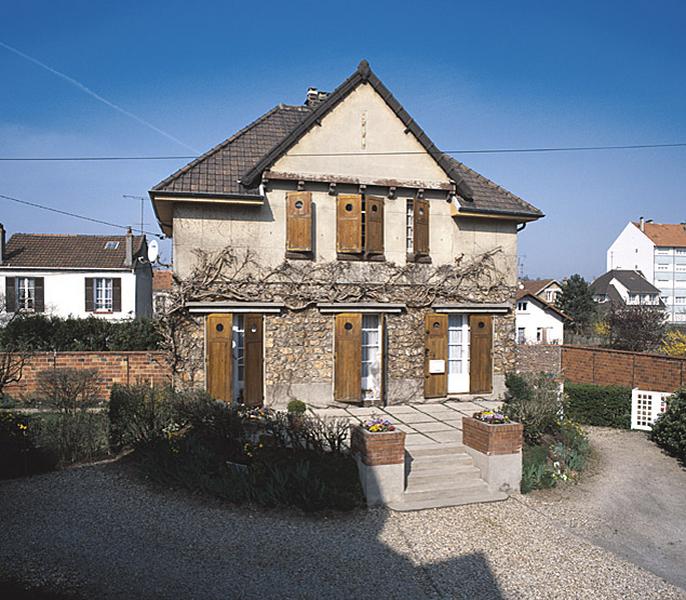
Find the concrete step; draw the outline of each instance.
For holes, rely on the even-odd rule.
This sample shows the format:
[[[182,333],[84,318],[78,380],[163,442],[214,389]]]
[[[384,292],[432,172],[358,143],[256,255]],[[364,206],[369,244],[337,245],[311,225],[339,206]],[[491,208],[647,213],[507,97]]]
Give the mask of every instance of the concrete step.
[[[500,501],[507,499],[508,495],[501,492],[491,492],[485,482],[478,480],[471,485],[463,485],[458,488],[444,491],[427,491],[410,493],[406,492],[399,500],[389,503],[389,509],[403,512],[446,507],[485,502]]]
[[[406,471],[411,472],[434,470],[437,472],[447,470],[461,466],[466,466],[473,465],[473,458],[464,452],[463,454],[454,454],[443,456],[439,456],[415,458],[410,461],[406,461]]]
[[[440,456],[454,454],[461,454],[465,453],[465,448],[464,444],[452,443],[439,444],[437,443],[424,446],[415,446],[407,449],[406,452],[413,458]]]
[[[464,485],[468,485],[476,481],[481,481],[480,476],[480,470],[476,467],[472,465],[460,465],[445,471],[437,472],[429,470],[416,472],[412,472],[407,476],[406,487],[406,493],[418,491],[439,490],[457,489]]]

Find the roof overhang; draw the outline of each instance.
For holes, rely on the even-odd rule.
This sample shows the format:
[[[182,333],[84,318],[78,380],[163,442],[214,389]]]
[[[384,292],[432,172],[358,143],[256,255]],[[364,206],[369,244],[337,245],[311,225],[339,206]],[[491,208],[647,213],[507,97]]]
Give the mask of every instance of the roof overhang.
[[[351,312],[366,313],[389,313],[398,314],[407,308],[405,304],[377,303],[317,303],[317,307],[322,314],[330,314]]]
[[[440,313],[475,314],[507,314],[512,310],[512,306],[507,303],[462,303],[458,304],[434,304],[432,307],[433,310]]]
[[[279,314],[284,308],[284,303],[256,302],[228,302],[224,301],[208,302],[193,301],[185,304],[190,313],[202,314],[219,313],[230,313],[239,314],[250,313],[273,314]]]
[[[546,216],[542,213],[538,214],[510,211],[501,211],[465,206],[459,206],[454,200],[450,205],[451,216],[456,217],[507,220],[515,221],[519,223],[530,222],[537,220]]]
[[[174,192],[158,190],[150,190],[149,195],[152,202],[155,215],[164,234],[170,238],[173,234],[173,213],[175,204],[229,205],[245,205],[262,206],[265,201],[264,195],[236,194],[216,194],[197,192]]]

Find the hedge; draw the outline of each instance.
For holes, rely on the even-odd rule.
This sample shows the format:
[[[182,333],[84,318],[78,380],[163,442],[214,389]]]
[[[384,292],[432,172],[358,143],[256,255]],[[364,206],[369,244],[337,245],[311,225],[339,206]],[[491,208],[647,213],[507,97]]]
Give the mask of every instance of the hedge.
[[[565,409],[566,416],[582,424],[626,429],[630,429],[631,417],[631,388],[619,386],[606,386],[590,384],[580,384],[565,382],[565,389],[566,400]]]
[[[649,434],[649,438],[669,454],[677,458],[686,466],[686,389],[682,389],[676,393],[667,400],[668,407],[666,412],[660,415]]]
[[[91,317],[85,319],[38,315],[23,315],[9,322],[4,328],[0,329],[0,349],[9,348],[20,348],[32,351],[124,351],[149,350],[158,349],[162,339],[159,323],[151,319],[144,319],[113,321]]]

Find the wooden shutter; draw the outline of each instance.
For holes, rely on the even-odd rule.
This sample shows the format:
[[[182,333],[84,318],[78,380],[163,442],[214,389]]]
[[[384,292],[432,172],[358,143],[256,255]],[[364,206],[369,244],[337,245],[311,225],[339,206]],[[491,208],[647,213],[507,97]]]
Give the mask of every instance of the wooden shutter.
[[[448,349],[448,314],[429,313],[425,317],[425,377],[424,394],[425,398],[443,397],[447,395],[447,371]],[[431,360],[436,361],[443,361],[442,368],[442,372],[431,373]]]
[[[342,313],[335,316],[335,352],[334,399],[341,402],[359,402],[361,398],[361,337],[362,315],[358,313]]]
[[[95,291],[94,278],[85,278],[85,312],[93,312],[94,310]]]
[[[425,199],[414,199],[414,238],[413,242],[414,248],[414,254],[417,256],[429,256],[429,201]]]
[[[362,246],[362,199],[361,195],[342,195],[337,196],[337,251],[341,253],[361,253],[363,249]]]
[[[16,312],[16,278],[12,277],[5,277],[5,307],[7,312]]]
[[[121,278],[112,278],[112,312],[121,312],[122,308],[121,303]]]
[[[34,300],[34,312],[44,312],[44,278],[39,277],[34,279],[34,291],[35,295]]]
[[[313,248],[312,239],[312,197],[311,192],[289,192],[286,197],[287,251],[300,252],[312,252]]]
[[[246,314],[244,317],[244,363],[245,367],[244,392],[244,401],[247,406],[262,406],[263,402],[263,316],[259,314]]]
[[[470,327],[470,393],[476,394],[492,393],[492,348],[493,344],[492,315],[470,315],[469,323]]]
[[[232,402],[232,314],[212,314],[207,316],[207,330],[206,334],[207,344],[207,391],[213,398],[227,402]]]
[[[365,250],[368,255],[378,255],[384,253],[384,201],[382,197],[366,196],[365,201]]]

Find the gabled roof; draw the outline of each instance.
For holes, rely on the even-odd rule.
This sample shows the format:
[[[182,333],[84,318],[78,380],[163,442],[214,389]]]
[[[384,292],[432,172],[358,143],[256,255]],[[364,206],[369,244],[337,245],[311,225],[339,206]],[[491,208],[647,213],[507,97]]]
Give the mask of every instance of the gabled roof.
[[[599,277],[591,283],[590,288],[591,292],[595,295],[607,295],[610,288],[614,289],[610,284],[614,278],[618,281],[631,293],[660,295],[660,290],[649,282],[643,275],[641,271],[633,270],[620,270],[616,269],[607,272]]]
[[[678,224],[645,223],[643,232],[656,246],[669,247],[686,247],[686,225]],[[632,222],[634,226],[640,229],[641,227],[640,223]]]
[[[552,311],[565,320],[572,320],[569,316],[554,305],[546,301],[535,294],[530,292],[526,290],[519,290],[516,295],[516,301],[519,301],[523,299],[527,299],[529,301],[533,301],[539,304],[543,307]]]
[[[126,236],[47,234],[35,234],[17,233],[12,236],[7,243],[0,268],[63,269],[87,269],[91,270],[108,269],[131,269],[125,265],[126,251]],[[145,236],[133,236],[133,254],[134,258],[144,252]],[[107,242],[114,242],[111,249],[106,248]]]
[[[556,279],[539,279],[535,280],[521,280],[519,283],[519,290],[534,295],[538,295],[544,291],[547,287],[553,283],[557,283]]]
[[[279,105],[249,125],[193,161],[151,189],[149,194],[154,201],[157,196],[206,198],[262,198],[259,191],[262,173],[292,147],[329,112],[342,101],[360,84],[370,84],[427,152],[455,183],[461,212],[513,217],[531,220],[544,216],[540,210],[439,150],[421,128],[373,72],[363,59],[354,73],[323,101],[314,107]],[[171,224],[160,222],[167,232],[171,231]],[[158,216],[157,205],[153,202]]]

